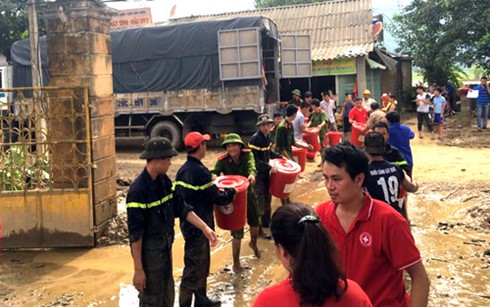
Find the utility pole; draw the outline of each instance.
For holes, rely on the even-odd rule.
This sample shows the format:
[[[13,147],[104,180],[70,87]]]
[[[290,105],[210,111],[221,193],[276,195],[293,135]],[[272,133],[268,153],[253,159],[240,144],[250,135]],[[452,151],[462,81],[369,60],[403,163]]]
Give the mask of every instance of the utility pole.
[[[37,14],[35,2],[37,0],[29,0],[28,7],[28,13],[29,35],[30,42],[31,64],[32,86],[35,87],[41,87],[40,81],[39,52],[38,48],[39,46],[39,38],[38,27]]]
[[[29,34],[31,58],[31,65],[32,87],[37,88],[41,87],[41,74],[39,46],[39,40],[38,23],[36,7],[36,0],[29,0],[28,7],[28,14]],[[33,90],[33,98],[34,122],[36,133],[36,143],[38,143],[37,150],[38,154],[42,155],[47,152],[46,149],[46,142],[47,126],[42,99],[42,93],[37,90]]]

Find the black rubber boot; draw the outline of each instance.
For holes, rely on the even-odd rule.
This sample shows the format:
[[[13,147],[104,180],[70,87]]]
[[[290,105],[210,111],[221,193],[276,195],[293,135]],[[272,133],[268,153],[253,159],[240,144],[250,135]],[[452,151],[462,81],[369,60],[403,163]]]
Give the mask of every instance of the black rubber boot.
[[[196,301],[195,299],[195,306],[198,307],[217,307],[221,306],[221,301],[219,300],[215,300],[208,297],[206,293],[206,289],[200,289],[195,292]]]
[[[192,303],[193,291],[184,287],[181,286],[180,288],[179,299],[179,303],[180,307],[191,307]]]

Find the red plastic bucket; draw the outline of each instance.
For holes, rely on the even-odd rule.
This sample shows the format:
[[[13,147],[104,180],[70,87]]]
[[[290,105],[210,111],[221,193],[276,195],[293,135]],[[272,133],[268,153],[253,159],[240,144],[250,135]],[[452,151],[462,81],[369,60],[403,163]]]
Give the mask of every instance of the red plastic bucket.
[[[327,144],[327,140],[330,147],[332,147],[336,145],[341,142],[341,141],[343,134],[342,132],[327,132],[329,133],[325,134],[324,140],[324,144]]]
[[[305,170],[307,155],[308,150],[304,148],[300,148],[293,146],[292,148],[292,152],[293,156],[296,160],[296,162],[300,165],[301,169],[301,173],[302,172]]]
[[[321,146],[319,140],[319,129],[315,127],[309,127],[305,130],[310,133],[302,133],[302,137],[305,142],[313,146],[313,151],[316,152],[320,150]]]
[[[282,199],[287,198],[291,192],[298,175],[301,171],[300,165],[295,162],[290,160],[280,159],[274,159],[270,162],[272,166],[277,167],[277,173],[271,174],[270,179],[270,192],[272,196]]]
[[[362,147],[364,146],[364,138],[365,134],[361,132],[366,128],[366,124],[364,123],[354,123],[352,124],[351,143],[357,146]]]
[[[227,230],[237,230],[242,228],[246,225],[247,209],[247,189],[249,185],[248,179],[242,176],[234,175],[224,175],[216,178],[214,182],[219,189],[230,188],[235,188],[238,192],[234,200],[229,204],[225,206],[213,206],[217,224],[221,228]]]

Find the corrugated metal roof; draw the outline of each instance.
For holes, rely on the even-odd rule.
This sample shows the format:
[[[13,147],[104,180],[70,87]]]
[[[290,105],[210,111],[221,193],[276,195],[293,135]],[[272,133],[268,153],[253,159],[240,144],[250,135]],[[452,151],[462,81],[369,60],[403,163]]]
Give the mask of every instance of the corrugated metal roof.
[[[272,19],[277,25],[281,33],[311,34],[312,44],[312,60],[323,60],[339,58],[354,57],[365,55],[372,51],[374,46],[374,40],[371,34],[372,0],[336,0],[319,3],[278,7],[210,15],[193,16],[175,19],[171,19],[169,23],[178,23],[219,19],[224,19],[247,16],[263,16]]]

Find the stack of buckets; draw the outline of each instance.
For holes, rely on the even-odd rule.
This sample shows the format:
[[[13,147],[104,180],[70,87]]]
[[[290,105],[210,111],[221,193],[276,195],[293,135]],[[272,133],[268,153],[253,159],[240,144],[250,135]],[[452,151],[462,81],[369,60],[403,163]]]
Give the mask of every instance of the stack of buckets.
[[[232,202],[225,206],[213,206],[217,224],[221,228],[227,230],[238,230],[244,227],[246,223],[247,211],[247,190],[249,186],[249,182],[248,179],[242,176],[234,175],[224,175],[216,178],[214,182],[219,189],[230,188],[235,188],[238,192]]]
[[[319,140],[319,129],[315,127],[308,127],[305,131],[310,133],[303,133],[302,136],[303,140],[308,144],[313,146],[313,150],[307,152],[307,159],[312,160],[315,158],[316,154],[321,148],[321,146]]]
[[[278,172],[271,174],[270,181],[270,192],[272,196],[282,199],[288,198],[291,191],[299,173],[302,171],[300,165],[295,162],[290,160],[280,159],[274,159],[270,161],[271,166],[275,167]]]
[[[361,132],[366,128],[366,124],[364,123],[354,123],[352,124],[351,143],[359,147],[363,147],[364,145],[364,138],[366,133]]]

